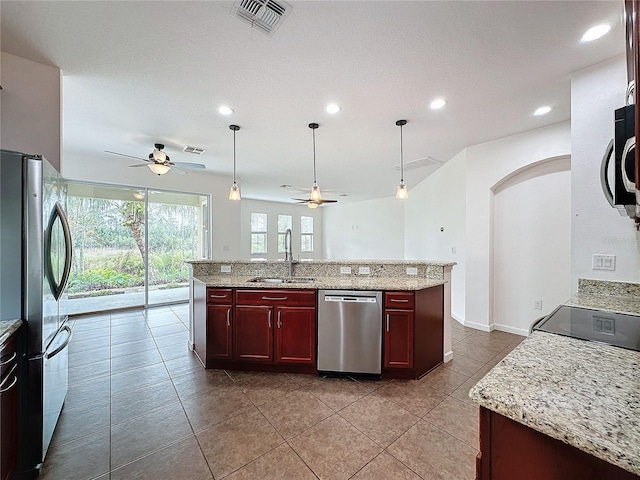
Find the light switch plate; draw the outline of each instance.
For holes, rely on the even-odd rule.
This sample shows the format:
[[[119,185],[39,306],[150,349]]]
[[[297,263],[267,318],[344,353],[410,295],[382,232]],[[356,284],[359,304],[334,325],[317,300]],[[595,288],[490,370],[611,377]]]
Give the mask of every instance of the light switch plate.
[[[229,265],[221,265],[220,269],[221,273],[230,273],[231,271],[231,266]]]
[[[406,274],[409,275],[414,275],[414,276],[418,274],[418,269],[415,267],[407,267],[406,270]]]
[[[352,270],[351,271],[351,267],[340,267],[340,274],[351,274]]]
[[[592,258],[592,270],[600,270],[615,271],[616,267],[616,255],[602,254],[594,254]]]
[[[358,274],[361,275],[369,275],[370,273],[370,267],[359,267],[358,270]]]

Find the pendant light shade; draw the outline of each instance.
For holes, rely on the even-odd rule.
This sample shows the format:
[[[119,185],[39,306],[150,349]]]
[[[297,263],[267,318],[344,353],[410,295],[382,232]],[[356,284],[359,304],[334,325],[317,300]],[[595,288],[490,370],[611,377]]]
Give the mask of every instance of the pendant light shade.
[[[401,179],[396,192],[396,199],[400,199],[403,200],[408,198],[408,190],[404,182],[404,172],[403,149],[403,127],[408,122],[405,120],[396,120],[396,125],[400,127],[400,141],[401,163]]]
[[[319,127],[319,123],[311,123],[307,126],[312,129],[313,147],[313,183],[309,197],[312,201],[309,205],[310,208],[316,208],[318,206],[318,202],[322,199],[320,189],[317,183],[316,170],[316,158],[315,135],[315,130]],[[312,202],[315,206],[312,207]]]
[[[237,184],[236,179],[236,132],[241,128],[236,125],[230,125],[229,127],[233,132],[233,183],[230,189],[229,196],[229,200],[233,201],[237,201],[241,200],[240,190]]]

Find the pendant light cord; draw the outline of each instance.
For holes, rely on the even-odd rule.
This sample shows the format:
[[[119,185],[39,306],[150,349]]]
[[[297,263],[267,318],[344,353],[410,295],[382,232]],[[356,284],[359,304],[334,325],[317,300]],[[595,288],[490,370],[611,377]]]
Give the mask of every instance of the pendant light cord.
[[[314,180],[314,184],[317,183],[316,168],[316,155],[315,136],[315,129],[312,129],[313,147],[313,162]]]
[[[404,183],[404,179],[403,162],[403,125],[400,125],[401,137],[401,183]]]
[[[233,175],[233,182],[236,183],[236,131],[234,128],[233,133],[233,149],[234,157],[233,168],[234,166]]]

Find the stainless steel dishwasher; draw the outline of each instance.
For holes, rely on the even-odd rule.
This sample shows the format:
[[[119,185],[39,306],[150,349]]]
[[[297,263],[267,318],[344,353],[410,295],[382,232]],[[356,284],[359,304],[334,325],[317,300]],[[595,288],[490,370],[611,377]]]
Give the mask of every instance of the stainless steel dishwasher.
[[[318,290],[318,371],[337,372],[381,375],[382,317],[382,292],[373,291]]]

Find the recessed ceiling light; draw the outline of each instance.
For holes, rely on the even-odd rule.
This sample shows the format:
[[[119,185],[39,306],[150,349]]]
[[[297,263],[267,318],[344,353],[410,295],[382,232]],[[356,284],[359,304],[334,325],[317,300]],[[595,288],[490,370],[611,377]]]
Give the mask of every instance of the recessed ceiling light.
[[[548,113],[552,110],[552,107],[548,106],[542,106],[538,108],[537,108],[534,113],[533,115],[535,116],[539,116],[544,115]]]
[[[329,104],[325,107],[325,111],[330,114],[335,114],[341,111],[341,107],[339,105],[335,104],[331,103],[333,104]]]
[[[232,108],[231,108],[225,105],[223,105],[218,108],[218,112],[223,115],[229,115],[235,112],[234,111]]]
[[[432,101],[429,106],[431,110],[435,110],[443,108],[447,103],[445,99],[440,98]]]
[[[608,33],[611,29],[611,24],[600,24],[592,27],[587,30],[583,35],[580,40],[581,43],[590,42],[600,38]]]

